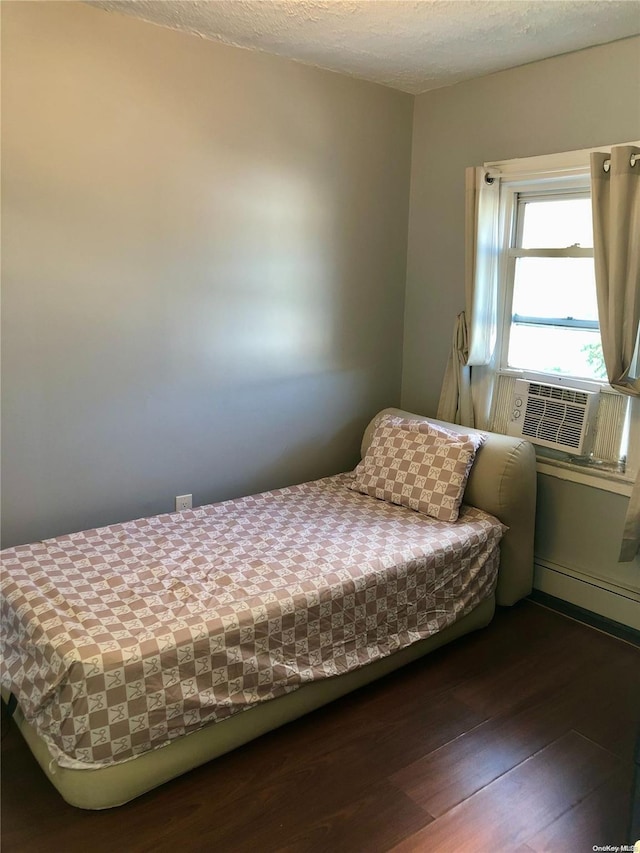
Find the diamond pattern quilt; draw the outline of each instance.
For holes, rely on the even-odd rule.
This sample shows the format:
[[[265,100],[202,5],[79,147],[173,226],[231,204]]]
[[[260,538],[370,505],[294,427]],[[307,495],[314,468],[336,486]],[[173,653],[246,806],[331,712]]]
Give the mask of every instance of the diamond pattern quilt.
[[[314,680],[338,675],[384,657],[448,626],[493,594],[497,576],[502,523],[478,509],[463,506],[458,521],[452,525],[350,490],[352,475],[346,474],[192,510],[94,529],[2,551],[2,684],[15,694],[26,717],[48,745],[53,759],[63,766],[90,769],[122,762]]]

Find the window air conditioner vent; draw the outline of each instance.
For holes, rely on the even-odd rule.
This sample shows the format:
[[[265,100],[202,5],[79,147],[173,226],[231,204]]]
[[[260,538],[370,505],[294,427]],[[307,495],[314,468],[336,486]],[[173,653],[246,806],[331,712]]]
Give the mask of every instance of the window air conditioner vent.
[[[595,417],[597,413],[598,393],[532,382],[517,380],[514,384],[514,389],[511,409],[507,425],[507,434],[528,438],[532,443],[585,456],[592,442]]]

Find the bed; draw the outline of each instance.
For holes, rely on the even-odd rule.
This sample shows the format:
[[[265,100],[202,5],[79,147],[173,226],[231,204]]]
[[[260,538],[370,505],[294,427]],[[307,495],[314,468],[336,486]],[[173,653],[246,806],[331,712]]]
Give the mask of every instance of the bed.
[[[373,418],[362,438],[362,462],[355,472],[189,511],[144,519],[5,550],[3,556],[3,694],[24,737],[48,778],[68,803],[88,810],[114,807],[385,674],[462,635],[488,625],[497,605],[511,605],[531,592],[535,506],[535,456],[529,442],[458,427],[389,408]],[[449,429],[452,443],[474,444],[458,520],[445,522],[439,505],[434,518],[362,486],[360,471],[371,458],[384,426],[394,431],[400,423],[406,437]],[[431,500],[446,501],[447,487],[436,488]],[[405,465],[403,484],[415,468]]]

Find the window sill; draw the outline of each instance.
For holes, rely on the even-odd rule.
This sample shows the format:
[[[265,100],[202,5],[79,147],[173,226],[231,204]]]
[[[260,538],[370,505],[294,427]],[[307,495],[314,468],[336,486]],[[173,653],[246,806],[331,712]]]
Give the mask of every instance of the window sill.
[[[629,497],[633,486],[633,479],[628,473],[624,475],[606,471],[595,470],[559,460],[537,457],[537,473],[573,482]]]

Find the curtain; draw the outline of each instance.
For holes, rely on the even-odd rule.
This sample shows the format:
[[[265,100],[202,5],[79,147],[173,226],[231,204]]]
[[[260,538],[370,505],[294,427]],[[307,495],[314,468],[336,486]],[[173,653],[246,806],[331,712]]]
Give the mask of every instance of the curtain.
[[[457,316],[454,326],[452,345],[445,372],[437,413],[439,419],[472,427],[477,426],[472,395],[472,367],[488,364],[492,358],[497,331],[499,181],[498,176],[490,176],[484,168],[468,167],[465,174],[465,310]]]
[[[467,365],[469,352],[468,345],[468,330],[465,312],[461,312],[457,317],[454,326],[452,346],[449,354],[440,396],[436,417],[447,422],[475,427],[475,420],[473,410],[471,390],[471,368]]]
[[[609,383],[620,392],[634,396],[640,396],[638,342],[640,315],[640,148],[633,146],[619,146],[612,149],[611,155],[598,152],[591,155],[592,204],[594,232],[594,255],[599,322],[604,357]],[[633,560],[640,549],[640,470],[632,491],[626,518],[619,560],[625,562]]]

